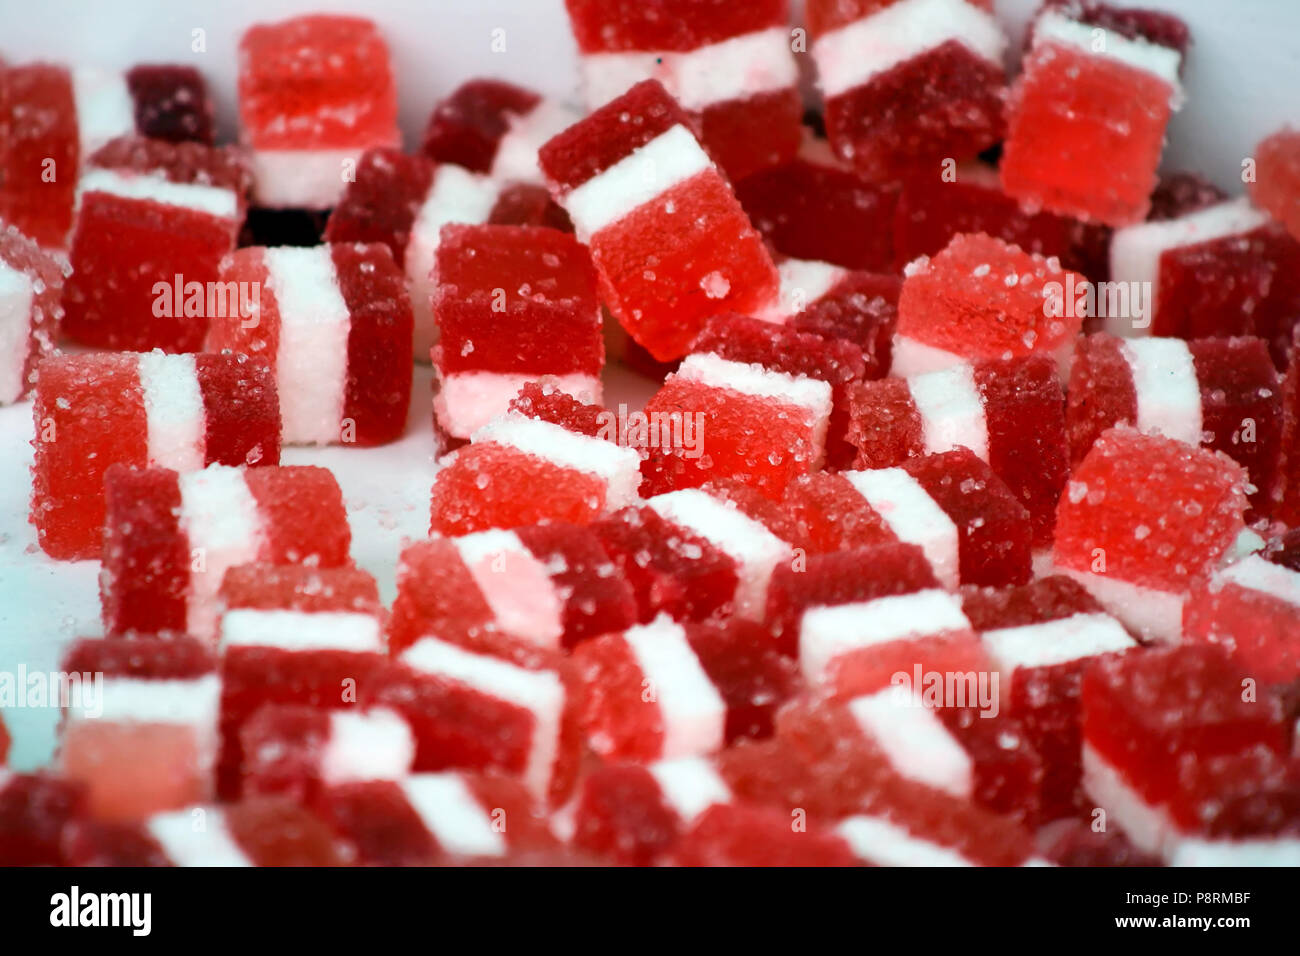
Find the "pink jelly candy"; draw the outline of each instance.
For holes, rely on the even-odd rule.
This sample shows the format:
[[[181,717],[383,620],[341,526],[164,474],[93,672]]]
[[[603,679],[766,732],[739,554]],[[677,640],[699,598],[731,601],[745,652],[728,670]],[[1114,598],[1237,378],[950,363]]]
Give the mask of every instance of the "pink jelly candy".
[[[1286,753],[1287,733],[1277,701],[1265,695],[1256,700],[1243,694],[1243,679],[1246,675],[1221,647],[1190,645],[1158,650],[1143,650],[1101,659],[1084,673],[1082,688],[1083,740],[1083,784],[1088,794],[1143,852],[1169,854],[1199,829],[1180,785],[1180,764],[1187,760],[1204,763],[1262,748],[1278,756]]]
[[[431,533],[457,535],[493,528],[510,528],[551,520],[583,525],[636,501],[640,478],[640,458],[634,449],[582,434],[555,423],[510,412],[485,425],[474,434],[471,444],[444,458],[432,488]]]
[[[221,753],[218,766],[218,792],[225,800],[239,793],[244,762],[243,730],[248,720],[265,704],[288,704],[343,711],[373,705],[388,661],[382,633],[382,607],[373,577],[351,567],[317,567],[246,564],[229,569],[221,585],[219,635],[223,654],[221,710]]]
[[[987,2],[959,0],[809,0],[807,13],[819,83],[824,100],[827,134],[837,154],[873,178],[886,179],[924,163],[938,165],[945,159],[971,157],[1001,139],[1005,76],[1002,60],[1007,41]]]
[[[233,251],[242,220],[249,176],[243,159],[230,149],[143,139],[118,139],[91,156],[78,184],[80,199],[69,255],[72,271],[65,286],[63,332],[73,342],[103,348],[144,351],[159,347],[168,352],[192,352],[201,349],[209,318],[235,307],[228,290],[217,283],[220,258]]]
[[[1297,150],[1300,145],[1300,134],[1288,127],[1265,138],[1255,148],[1255,177],[1248,187],[1255,203],[1285,225],[1293,236],[1300,238],[1300,165],[1297,161]]]
[[[306,248],[246,248],[226,258],[220,266],[221,281],[242,290],[261,289],[253,301],[213,319],[206,346],[214,350],[229,349],[263,359],[274,368],[285,444],[384,444],[400,437],[405,427],[411,388],[412,312],[401,273],[385,245],[342,243]]]
[[[364,865],[406,866],[506,860],[512,854],[554,851],[557,842],[533,798],[519,782],[502,775],[453,771],[416,774],[403,779],[340,784],[325,791],[323,814],[337,833],[354,848],[358,862]]]
[[[1294,617],[1300,605],[1300,573],[1253,554],[1216,572],[1209,580],[1195,587],[1184,609],[1183,628],[1185,639],[1220,644],[1235,654],[1243,665],[1265,683],[1286,683],[1300,677],[1300,643],[1295,634]]]
[[[857,468],[881,468],[901,465],[911,458],[965,447],[986,463],[1030,512],[1036,547],[1050,542],[1057,503],[1068,473],[1068,452],[1065,434],[1064,399],[1054,360],[1040,356],[958,365],[906,379],[893,378],[859,384],[850,399],[849,440],[858,446]]]
[[[482,225],[445,227],[438,249],[433,307],[441,338],[432,355],[440,378],[434,408],[443,429],[454,438],[466,438],[497,415],[504,414],[524,383],[545,377],[554,386],[598,405],[603,397],[600,376],[604,363],[601,314],[596,288],[596,274],[586,250],[571,235],[547,228]]]
[[[74,821],[84,818],[88,812],[87,799],[84,785],[66,780],[51,773],[12,774],[0,768],[0,866],[56,866],[74,862],[66,858],[62,845],[65,832]]]
[[[558,102],[547,100],[531,90],[493,79],[474,79],[463,84],[435,106],[424,134],[422,152],[438,163],[453,163],[474,172],[486,174],[500,181],[542,184],[544,180],[537,163],[537,151],[547,141],[578,120],[580,116]]]
[[[800,522],[801,546],[815,553],[885,541],[899,541],[920,546],[940,582],[951,589],[959,583],[985,585],[1024,583],[1030,575],[1031,532],[1028,512],[990,468],[962,446],[952,451],[911,459],[894,468],[813,475],[791,485],[785,500]]]
[[[1187,27],[1175,17],[1146,11],[1126,11],[1098,3],[1048,4],[1031,26],[1031,42],[1021,75],[1011,91],[1001,172],[1004,188],[1011,195],[1032,206],[1116,226],[1139,222],[1145,217],[1169,118],[1182,100],[1180,73],[1188,41]]]
[[[1015,588],[972,590],[963,596],[963,609],[977,631],[999,679],[1000,708],[1019,722],[1027,739],[1042,760],[1044,774],[1041,786],[1041,819],[1045,821],[1073,814],[1079,806],[1080,684],[1085,667],[1100,655],[1124,652],[1138,645],[1116,620],[1103,612],[1100,605],[1077,583],[1062,576],[1050,576]]]
[[[408,725],[394,711],[384,708],[326,710],[307,706],[268,704],[247,720],[240,733],[243,757],[241,791],[244,795],[283,794],[306,806],[319,807],[326,788],[370,781],[399,780],[409,774],[414,754],[414,741]]]
[[[279,462],[280,427],[274,379],[265,364],[229,353],[168,356],[156,352],[141,354],[93,354],[51,357],[40,363],[34,410],[36,429],[31,518],[45,553],[60,559],[94,558],[100,553],[104,523],[104,474],[112,464],[164,467],[183,472],[201,469],[208,464],[273,465]]]
[[[52,352],[63,313],[61,302],[64,274],[60,264],[13,226],[0,223],[0,339],[5,343],[3,363],[0,367],[0,405],[16,402],[26,395],[34,383],[37,363]]]
[[[1084,317],[1066,299],[1070,289],[1087,281],[1061,268],[1058,263],[983,234],[958,235],[936,256],[919,259],[908,266],[900,297],[898,323],[893,347],[892,374],[905,377],[948,367],[959,362],[1014,358],[1038,354],[1053,356],[1061,365],[1067,361]]]
[[[137,635],[77,641],[64,657],[62,667],[68,673],[102,675],[96,700],[75,699],[65,708],[58,762],[67,779],[85,783],[89,810],[98,818],[108,820],[141,819],[159,811],[184,807],[214,796],[220,686],[216,658],[206,643],[183,635]]]
[[[1275,495],[1283,429],[1282,384],[1262,340],[1254,338],[1208,339],[1191,342],[1162,338],[1117,339],[1103,334],[1080,340],[1068,392],[1067,421],[1072,463],[1078,465],[1101,433],[1118,424],[1131,425],[1144,432],[1157,431],[1171,438],[1220,451],[1242,464],[1256,490],[1251,495],[1252,504],[1266,507]]]
[[[562,524],[547,524],[509,530],[494,529],[456,538],[438,538],[414,544],[402,551],[397,569],[397,593],[388,627],[390,649],[399,652],[428,634],[456,643],[481,632],[498,632],[549,647],[570,647],[589,637],[625,629],[633,623],[637,609],[632,590],[591,529]]]
[[[432,310],[432,297],[436,289],[436,256],[443,226],[453,224],[541,225],[568,230],[567,217],[550,199],[545,187],[538,184],[505,183],[451,164],[435,164],[423,155],[407,156],[396,148],[367,149],[358,162],[354,180],[348,183],[322,234],[329,243],[346,242],[383,243],[391,249],[395,261],[404,271],[408,283],[415,320],[414,354],[417,361],[426,361],[438,336]]]
[[[245,31],[239,43],[239,104],[241,140],[253,150],[256,200],[260,206],[325,209],[333,206],[343,192],[345,165],[354,163],[368,147],[398,145],[396,88],[387,46],[374,23],[364,18],[328,15],[308,15],[272,24],[258,24]]]
[[[1110,249],[1110,274],[1120,290],[1128,289],[1129,305],[1105,300],[1104,328],[1114,334],[1173,336],[1189,338],[1257,335],[1267,340],[1279,361],[1285,357],[1300,301],[1300,243],[1243,198],[1196,207],[1176,217],[1128,226],[1115,232]]]
[[[1182,604],[1192,582],[1210,575],[1243,530],[1244,471],[1224,456],[1158,435],[1144,435],[1123,426],[1103,433],[1071,476],[1057,513],[1054,561],[1061,570],[1079,579],[1108,610],[1141,635],[1176,637],[1180,629]]]
[[[584,97],[590,109],[601,107],[636,82],[656,78],[698,123],[703,144],[733,180],[792,158],[800,146],[802,104],[798,89],[798,71],[790,48],[788,0],[761,0],[739,7],[686,0],[671,0],[651,6],[628,0],[567,0],[566,4],[578,47]]]
[[[777,272],[763,244],[736,200],[730,187],[693,135],[688,117],[659,83],[646,80],[545,144],[539,156],[553,193],[572,218],[578,238],[589,246],[601,279],[602,298],[633,338],[659,360],[681,357],[707,317],[727,311],[746,312],[769,299],[777,287]]]
[[[679,866],[843,867],[858,864],[846,838],[815,826],[800,830],[792,829],[789,814],[777,809],[738,805],[712,807],[704,812],[681,840],[673,855],[673,861]]]
[[[570,660],[555,651],[499,634],[481,633],[457,645],[433,636],[424,636],[398,654],[395,667],[380,680],[378,701],[398,711],[411,726],[416,742],[415,771],[423,772],[453,769],[503,772],[521,781],[536,801],[551,806],[561,804],[573,789],[582,745],[578,718],[578,686]]]
[[[893,269],[894,252],[891,233],[885,226],[893,215],[897,197],[897,187],[877,184],[850,170],[800,157],[783,165],[756,173],[736,183],[736,195],[755,227],[778,252],[796,259],[826,262],[849,269],[887,272]]]
[[[119,465],[109,469],[104,482],[107,505],[100,585],[105,629],[109,634],[177,630],[210,639],[215,635],[217,593],[227,568],[256,561],[335,567],[347,563],[350,537],[341,491],[329,470],[313,466],[290,466],[243,470],[219,465],[184,474],[163,468],[133,469]]]

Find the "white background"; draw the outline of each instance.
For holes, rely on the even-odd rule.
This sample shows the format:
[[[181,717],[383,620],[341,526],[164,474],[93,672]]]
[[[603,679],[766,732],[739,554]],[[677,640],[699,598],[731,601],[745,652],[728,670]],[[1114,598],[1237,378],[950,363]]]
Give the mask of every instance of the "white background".
[[[463,80],[476,75],[498,75],[571,100],[576,98],[575,52],[560,0],[332,0],[187,3],[176,0],[0,0],[0,55],[13,62],[45,58],[123,67],[138,62],[192,62],[207,76],[216,96],[222,135],[232,137],[237,36],[247,24],[310,11],[357,11],[381,22],[392,48],[401,92],[402,123],[409,147],[416,144],[432,104]],[[1194,42],[1186,77],[1188,105],[1172,124],[1166,166],[1202,170],[1231,191],[1240,191],[1239,164],[1262,135],[1285,123],[1300,123],[1300,3],[1295,0],[1146,0],[1144,5],[1174,10],[1190,21]],[[0,410],[0,671],[56,668],[63,648],[73,636],[100,634],[96,562],[55,563],[40,554],[27,519],[32,433],[30,403]],[[383,449],[287,450],[285,463],[320,463],[333,469],[343,487],[354,533],[353,558],[378,578],[386,600],[391,600],[393,567],[402,542],[426,534],[430,483],[434,472],[428,370],[418,371],[407,438]],[[53,749],[56,711],[16,710],[3,715],[16,739],[10,763],[24,769],[45,762]],[[636,405],[647,396],[649,384],[611,368],[606,395]],[[1016,50],[1025,17],[1038,5],[1034,0],[998,0],[997,10],[1012,32]],[[206,53],[191,52],[192,30],[205,30]],[[504,29],[505,53],[491,52],[493,30]]]

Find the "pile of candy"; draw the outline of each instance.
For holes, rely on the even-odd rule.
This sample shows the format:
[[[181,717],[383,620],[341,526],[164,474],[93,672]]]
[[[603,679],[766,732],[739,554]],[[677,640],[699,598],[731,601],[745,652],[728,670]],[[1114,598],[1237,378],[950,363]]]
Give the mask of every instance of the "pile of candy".
[[[103,675],[100,698],[66,703],[55,763],[35,774],[3,770],[8,739],[0,722],[0,864],[191,865],[517,863],[924,865],[1300,863],[1300,453],[1300,133],[1282,130],[1256,148],[1247,198],[1231,199],[1195,175],[1156,173],[1191,39],[1176,17],[1076,0],[1050,0],[1033,21],[1019,74],[1007,83],[1005,37],[986,0],[807,0],[807,37],[782,0],[566,0],[583,74],[584,113],[495,79],[469,81],[435,108],[418,154],[401,152],[394,81],[384,37],[365,19],[317,15],[247,29],[240,46],[240,145],[216,146],[205,81],[185,67],[141,66],[125,74],[0,63],[0,402],[34,399],[32,524],[51,559],[99,559],[104,632],[67,650],[66,672]],[[404,433],[415,362],[433,362],[439,464],[430,495],[430,534],[401,551],[393,605],[351,557],[350,519],[336,477],[323,467],[279,464],[283,445],[388,444]],[[641,412],[602,405],[607,342],[660,387]],[[815,130],[803,120],[798,66],[805,47],[825,105]]]

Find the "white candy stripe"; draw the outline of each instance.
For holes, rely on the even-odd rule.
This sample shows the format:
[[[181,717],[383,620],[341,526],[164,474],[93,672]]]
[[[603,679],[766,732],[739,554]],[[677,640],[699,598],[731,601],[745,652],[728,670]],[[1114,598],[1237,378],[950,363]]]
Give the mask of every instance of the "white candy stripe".
[[[508,849],[503,834],[495,829],[489,813],[479,803],[461,776],[454,772],[429,774],[417,774],[401,782],[401,786],[409,803],[441,848],[449,854],[471,857],[499,857],[505,855]]]
[[[134,105],[124,73],[91,68],[77,68],[70,71],[78,132],[80,154],[83,159],[116,137],[129,135],[135,132]]]
[[[650,624],[629,629],[623,636],[658,704],[663,726],[662,757],[669,758],[706,754],[720,750],[724,743],[726,705],[692,650],[680,625],[665,616],[660,616]]]
[[[235,219],[238,209],[238,200],[234,192],[224,188],[202,184],[176,183],[155,175],[133,173],[104,168],[91,168],[80,178],[77,189],[79,199],[87,193],[100,192],[134,200],[149,201],[189,210],[223,219]]]
[[[336,206],[344,193],[347,182],[345,175],[349,169],[355,170],[365,147],[341,149],[289,149],[283,150],[253,149],[250,155],[256,205],[263,207],[276,208],[323,210]]]
[[[1137,645],[1115,618],[1103,613],[1081,613],[1054,620],[986,631],[980,635],[988,654],[1006,679],[1017,669],[1054,666],[1111,652],[1125,651]]]
[[[1196,446],[1202,442],[1202,403],[1194,360],[1188,345],[1184,340],[1171,338],[1143,338],[1124,341],[1119,348],[1129,368],[1137,401],[1137,428],[1143,432],[1156,431],[1168,437]]]
[[[663,518],[704,538],[735,561],[739,578],[736,596],[736,614],[747,619],[761,620],[766,611],[767,591],[775,567],[792,556],[790,545],[780,539],[759,522],[755,521],[733,506],[698,489],[683,489],[651,498],[646,503]]]
[[[830,663],[847,652],[907,639],[917,639],[954,632],[969,632],[970,626],[958,600],[946,591],[931,589],[869,601],[809,608],[803,613],[800,640],[800,664],[806,680],[813,685],[824,683]]]
[[[856,815],[846,819],[836,827],[836,832],[849,843],[850,848],[859,859],[878,866],[908,866],[963,867],[976,865],[952,849],[923,839],[882,817],[861,815]]]
[[[555,673],[547,671],[531,671],[490,656],[475,654],[432,637],[424,637],[402,653],[401,660],[416,670],[455,680],[489,697],[511,703],[534,714],[534,725],[523,780],[535,797],[544,801],[547,797],[558,749],[558,740],[565,697],[563,684]]]
[[[460,553],[461,558],[490,609],[498,626],[504,631],[542,646],[558,647],[563,633],[563,602],[546,568],[511,531],[493,529],[450,540]]]
[[[1042,14],[1034,24],[1034,48],[1050,43],[1066,46],[1093,56],[1098,56],[1117,61],[1129,67],[1152,75],[1168,84],[1176,97],[1182,95],[1179,74],[1181,55],[1176,49],[1159,45],[1142,38],[1131,39],[1119,33],[1090,24],[1074,21],[1056,11],[1048,10]]]
[[[1262,593],[1300,609],[1300,574],[1282,566],[1272,563],[1257,555],[1252,555],[1226,568],[1217,575],[1219,582],[1234,584],[1242,588]]]
[[[1082,786],[1095,805],[1104,809],[1113,823],[1119,827],[1135,846],[1148,853],[1160,854],[1177,842],[1178,831],[1175,823],[1164,808],[1150,805],[1129,783],[1120,772],[1085,740],[1082,747]]]
[[[548,385],[591,404],[603,405],[603,387],[598,377],[577,373],[555,376],[536,373],[458,372],[441,378],[434,404],[440,424],[450,434],[459,438],[467,438],[494,418],[507,413],[510,405],[525,384],[545,379]]]
[[[549,422],[511,413],[494,420],[473,434],[472,442],[492,442],[508,446],[556,465],[596,476],[606,482],[606,511],[613,511],[639,501],[640,459],[637,451],[600,438],[589,437]]]
[[[264,257],[270,291],[274,296],[280,319],[276,371],[284,442],[299,444],[328,444],[340,442],[346,388],[350,315],[339,284],[329,245],[304,248],[279,247],[265,250]]]
[[[409,774],[415,751],[414,739],[407,723],[395,712],[386,708],[376,708],[365,712],[333,711],[329,713],[330,733],[322,754],[320,767],[322,779],[330,784],[375,780],[398,780]]]
[[[965,357],[953,352],[926,344],[910,337],[896,334],[893,340],[890,371],[891,377],[908,378],[948,368],[968,361]]]
[[[754,314],[759,318],[781,325],[792,317],[801,313],[827,295],[848,275],[848,270],[833,264],[812,260],[787,259],[778,264],[779,282],[779,293],[777,299]]]
[[[1219,203],[1173,220],[1142,223],[1118,229],[1113,235],[1110,248],[1110,268],[1112,282],[1146,283],[1151,292],[1147,313],[1148,319],[1156,313],[1158,295],[1160,258],[1166,251],[1252,231],[1269,222],[1267,215],[1251,206],[1248,199],[1243,198]],[[1132,336],[1147,334],[1124,315],[1107,315],[1106,330],[1112,334]]]
[[[901,541],[921,547],[941,584],[950,589],[955,589],[959,582],[959,539],[957,526],[913,477],[900,467],[876,470],[844,472],[844,476]]]
[[[876,741],[900,775],[968,799],[973,791],[973,764],[969,756],[936,715],[917,698],[907,700],[897,686],[876,693],[856,698],[848,703],[848,709],[863,732]]]
[[[86,699],[85,692],[67,708],[66,717],[71,722],[86,720],[102,720],[106,722],[184,724],[215,733],[221,684],[219,677],[214,673],[191,679],[151,679],[109,675],[103,677],[99,701]]]
[[[1182,635],[1182,620],[1187,594],[1164,591],[1118,579],[1112,574],[1099,574],[1075,571],[1069,568],[1055,567],[1052,572],[1064,574],[1076,580],[1112,615],[1143,640],[1164,643],[1176,643]]]
[[[646,768],[658,784],[665,802],[674,810],[682,821],[688,824],[712,805],[730,803],[733,798],[730,788],[718,773],[712,761],[703,757],[687,757],[670,760],[660,761],[650,764]]]
[[[256,865],[238,844],[229,830],[223,810],[213,807],[205,807],[179,810],[153,816],[147,820],[145,826],[150,835],[159,843],[169,860],[179,866],[200,867],[246,867]]]
[[[345,611],[311,612],[288,610],[258,610],[246,608],[236,608],[226,611],[221,620],[221,643],[223,647],[271,647],[291,652],[338,651],[383,653],[380,622],[374,615]]]
[[[877,76],[928,51],[955,39],[977,56],[1001,66],[1007,39],[993,16],[962,0],[901,0],[881,10],[817,38],[812,50],[824,96],[831,99],[864,85]]]
[[[194,357],[188,354],[166,355],[159,351],[140,354],[138,361],[138,375],[142,387],[147,426],[148,459],[151,465],[169,468],[181,472],[194,471],[204,467],[206,452],[206,415]]]
[[[810,412],[815,422],[829,417],[831,406],[831,388],[828,382],[802,375],[797,376],[765,368],[761,365],[731,361],[712,353],[695,352],[685,356],[674,377],[716,388],[727,389],[751,396],[776,400],[785,404],[799,406]]]
[[[508,129],[498,142],[491,171],[492,178],[499,181],[544,184],[545,180],[538,164],[538,150],[549,140],[581,119],[581,115],[554,100],[544,100],[524,115],[511,115],[508,120]]]
[[[911,395],[922,420],[925,449],[926,453],[941,453],[963,445],[986,463],[989,458],[988,428],[984,405],[975,381],[973,366],[962,364],[907,380]]]
[[[192,636],[211,637],[216,633],[216,597],[226,570],[234,566],[255,561],[267,546],[267,532],[255,499],[247,485],[242,470],[214,464],[201,471],[182,473],[179,477],[181,500],[179,527],[186,536],[191,553],[191,570],[187,600],[187,627]]]
[[[603,229],[619,221],[641,206],[651,202],[670,189],[713,167],[711,162],[691,131],[680,125],[676,125],[568,193],[562,201],[574,224],[576,234],[584,243]]]
[[[436,254],[443,226],[451,224],[482,224],[488,221],[501,193],[502,184],[494,179],[475,174],[452,164],[442,164],[436,168],[430,189],[414,219],[405,255],[405,266],[415,319],[415,357],[420,362],[430,361],[430,351],[437,340],[436,319],[432,311],[432,298],[436,285]]]
[[[27,274],[9,265],[4,259],[0,257],[0,405],[17,401],[24,388],[24,371],[30,348],[30,337],[34,291],[31,279]]]
[[[785,27],[773,27],[768,29],[740,35],[688,51],[664,51],[604,52],[583,54],[580,59],[584,96],[589,108],[594,110],[620,95],[638,82],[655,78],[688,111],[699,112],[714,104],[745,99],[793,87],[798,83],[798,70],[791,51],[791,36]]]

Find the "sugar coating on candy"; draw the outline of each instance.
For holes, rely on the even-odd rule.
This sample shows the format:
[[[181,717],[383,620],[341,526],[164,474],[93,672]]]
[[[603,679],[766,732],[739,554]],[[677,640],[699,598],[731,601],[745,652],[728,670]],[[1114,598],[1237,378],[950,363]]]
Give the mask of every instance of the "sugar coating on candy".
[[[1292,235],[1300,238],[1300,166],[1296,159],[1300,134],[1288,127],[1266,137],[1255,146],[1254,157],[1256,162],[1255,177],[1247,186],[1255,203],[1285,225]]]
[[[603,299],[633,337],[660,361],[680,357],[705,318],[724,311],[745,311],[767,300],[777,287],[776,269],[726,183],[692,134],[687,117],[657,82],[645,81],[544,145],[539,158],[555,195],[572,218],[578,238],[589,245],[602,281]]]
[[[1085,673],[1083,685],[1084,745],[1083,754],[1084,784],[1090,796],[1104,807],[1138,847],[1148,852],[1169,852],[1190,826],[1180,788],[1179,765],[1186,761],[1204,763],[1258,747],[1280,755],[1286,751],[1286,731],[1276,699],[1244,700],[1241,691],[1243,672],[1220,647],[1194,645],[1129,654],[1102,661]]]
[[[893,269],[894,252],[891,232],[878,227],[892,216],[898,198],[895,187],[877,184],[851,171],[798,158],[790,163],[755,173],[736,183],[736,194],[754,226],[777,251],[794,259],[819,261],[849,269],[885,272]]]
[[[45,249],[63,249],[73,221],[76,174],[81,157],[77,110],[71,74],[65,68],[47,64],[34,64],[0,68],[0,78],[7,92],[0,104],[0,125],[5,131],[6,147],[2,160],[5,186],[0,189],[0,218],[22,231]],[[52,161],[56,170],[66,171],[52,182],[41,181],[46,162]]]
[[[896,686],[850,700],[846,706],[863,732],[873,737],[894,766],[902,775],[961,797],[970,797],[973,789],[973,768],[971,759],[931,710],[917,698],[904,695]]]
[[[264,366],[233,355],[208,355],[192,360],[178,356],[142,356],[131,354],[101,354],[50,358],[41,363],[34,413],[37,422],[32,514],[44,550],[59,558],[91,557],[99,553],[104,516],[103,474],[115,463],[141,468],[150,464],[190,467],[213,462],[273,464],[279,460],[278,416],[271,408],[276,393]],[[193,376],[203,400],[203,423],[193,421]],[[142,360],[150,386],[147,392],[141,380]],[[177,395],[189,397],[177,407],[171,404]],[[194,444],[202,438],[202,452],[195,455]]]
[[[703,814],[683,837],[673,856],[674,863],[686,866],[854,866],[856,862],[846,842],[834,832],[814,827],[801,832],[793,832],[789,824],[789,814],[779,809],[738,805],[712,807]]]
[[[1141,434],[1121,427],[1104,433],[1072,475],[1058,510],[1055,559],[1062,568],[1106,579],[1111,576],[1120,581],[1165,591],[1184,592],[1189,581],[1210,572],[1242,530],[1243,474],[1239,467],[1224,457],[1159,436]],[[1098,549],[1104,557],[1104,573],[1094,570]]]
[[[1221,644],[1236,655],[1266,682],[1279,684],[1300,677],[1300,644],[1294,636],[1293,620],[1300,601],[1300,574],[1253,554],[1219,571],[1206,583],[1196,588],[1184,609],[1183,628],[1187,639]]]
[[[757,521],[745,515],[737,508],[701,490],[684,489],[652,497],[645,504],[662,518],[703,538],[735,561],[739,578],[735,594],[735,613],[744,618],[758,619],[765,609],[768,583],[774,568],[790,556],[790,546]]]
[[[838,155],[879,179],[917,163],[972,155],[999,139],[1004,79],[1002,60],[1007,40],[988,10],[963,0],[904,0],[886,5],[870,4],[837,5],[826,0],[810,5],[809,20],[819,84],[827,101],[826,122],[829,138]]]
[[[0,405],[15,402],[24,396],[32,386],[36,367],[40,360],[52,351],[63,313],[61,301],[65,273],[59,263],[12,225],[2,225],[0,229],[0,355],[6,356],[0,366]]]
[[[796,88],[798,76],[787,33],[789,10],[786,0],[767,0],[749,7],[743,20],[713,7],[681,2],[651,11],[630,3],[587,3],[577,0],[567,5],[578,47],[584,98],[588,107],[597,109],[639,81],[655,79],[697,120],[703,143],[729,175],[736,178],[791,158],[799,147],[800,103]]]
[[[642,469],[649,493],[699,485],[712,478],[735,478],[777,498],[792,476],[810,470],[823,460],[833,392],[829,383],[800,374],[794,375],[720,357],[714,353],[693,351],[646,406],[646,414],[667,422],[682,421],[682,441],[670,448],[654,448]],[[695,427],[695,448],[687,439],[687,424]]]
[[[1121,23],[1113,8],[1097,5],[1077,11],[1046,8],[1032,24],[1032,42],[1022,74],[1011,91],[1006,145],[1001,167],[1003,184],[1008,193],[1032,205],[1121,227],[1141,220],[1146,215],[1168,119],[1181,100],[1180,72],[1186,40],[1186,27],[1174,17],[1152,14]]]
[[[441,379],[434,407],[441,424],[452,436],[464,438],[506,410],[525,382],[547,376],[555,386],[567,388],[596,404],[602,396],[599,376],[604,360],[595,272],[586,253],[570,235],[541,227],[484,226],[446,226],[437,253],[437,288],[433,302],[441,337],[432,354]]]
[[[1041,352],[1054,355],[1078,333],[1083,315],[1073,315],[1063,298],[1058,298],[1053,309],[1053,295],[1060,296],[1069,283],[1084,279],[1062,269],[1056,261],[1034,255],[985,234],[956,236],[941,253],[908,265],[899,304],[899,318],[894,347],[894,375],[913,375],[964,360],[1007,358]]]
[[[935,638],[945,642],[958,642],[970,636],[970,625],[961,610],[960,603],[945,591],[931,589],[905,594],[886,596],[869,601],[808,609],[802,617],[799,654],[802,671],[810,684],[831,684],[840,679],[836,671],[847,666],[839,658],[858,657],[864,651],[886,645],[900,643],[916,643]]]
[[[427,636],[401,654],[400,660],[418,674],[460,685],[468,689],[469,694],[502,703],[531,715],[531,728],[513,767],[534,795],[540,799],[550,794],[555,783],[557,759],[560,755],[560,734],[566,695],[564,685],[555,671],[530,670],[486,654],[477,654]],[[520,742],[514,742],[514,749],[518,750]]]
[[[1161,278],[1169,279],[1163,266],[1170,252],[1247,234],[1267,224],[1267,217],[1243,199],[1225,201],[1194,210],[1178,218],[1130,225],[1116,231],[1111,241],[1110,266],[1112,280],[1145,283],[1152,292],[1145,318],[1148,322],[1160,323]],[[1141,334],[1131,315],[1107,315],[1106,330],[1117,335]]]
[[[921,547],[941,584],[950,589],[955,588],[958,580],[958,528],[914,478],[901,468],[866,471],[851,471],[843,474],[875,512],[880,515],[899,541]]]
[[[329,208],[344,190],[339,171],[347,160],[355,161],[367,147],[393,145],[398,142],[396,93],[387,46],[372,21],[356,17],[316,15],[249,27],[240,39],[239,102],[242,140],[252,147],[259,203],[275,207]]]
[[[121,349],[191,352],[200,349],[210,313],[221,308],[206,284],[215,281],[221,257],[233,250],[242,215],[247,178],[242,159],[227,148],[217,149],[194,143],[168,143],[128,138],[113,141],[92,156],[78,183],[79,211],[68,256],[73,269],[65,291],[65,333],[79,344]],[[123,268],[124,259],[132,261],[131,269]]]

